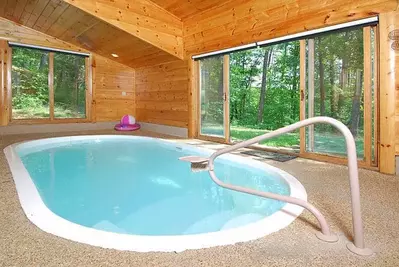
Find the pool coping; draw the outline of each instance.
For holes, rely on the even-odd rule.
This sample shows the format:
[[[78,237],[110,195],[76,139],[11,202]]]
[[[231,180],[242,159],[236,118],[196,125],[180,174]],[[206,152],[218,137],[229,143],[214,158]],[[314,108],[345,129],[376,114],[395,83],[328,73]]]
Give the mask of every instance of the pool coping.
[[[43,202],[34,183],[16,151],[17,145],[24,144],[30,146],[70,141],[116,138],[121,139],[145,139],[160,142],[176,143],[176,147],[187,150],[193,150],[211,153],[215,150],[190,145],[174,140],[136,136],[106,135],[84,135],[82,136],[74,136],[50,138],[20,142],[7,146],[4,150],[16,187],[21,206],[30,221],[44,231],[69,240],[104,248],[142,252],[178,252],[190,249],[198,249],[226,245],[230,245],[240,242],[244,242],[260,238],[284,228],[293,222],[302,212],[304,208],[291,204],[285,204],[280,210],[261,220],[239,227],[222,231],[199,234],[166,236],[151,236],[124,234],[103,231],[73,223],[53,213]],[[237,155],[228,154],[221,157],[258,168],[271,170],[277,173],[286,181],[290,188],[290,196],[307,201],[306,190],[298,180],[289,174],[264,162]]]

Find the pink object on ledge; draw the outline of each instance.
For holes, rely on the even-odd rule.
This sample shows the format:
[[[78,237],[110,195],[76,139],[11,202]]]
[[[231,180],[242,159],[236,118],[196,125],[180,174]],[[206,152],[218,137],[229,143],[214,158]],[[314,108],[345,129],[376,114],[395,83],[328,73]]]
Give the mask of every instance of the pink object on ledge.
[[[122,131],[132,131],[140,129],[140,124],[136,123],[134,124],[116,124],[114,128],[115,130]]]
[[[134,117],[130,115],[124,115],[121,120],[119,124],[115,125],[114,129],[120,131],[132,131],[140,129],[140,124],[136,123],[136,121]]]

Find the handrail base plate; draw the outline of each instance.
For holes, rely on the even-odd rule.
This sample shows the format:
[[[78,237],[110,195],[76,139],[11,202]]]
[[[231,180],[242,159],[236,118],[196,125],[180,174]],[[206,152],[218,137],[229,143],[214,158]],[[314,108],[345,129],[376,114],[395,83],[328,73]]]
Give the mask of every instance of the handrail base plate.
[[[317,232],[316,235],[317,238],[323,241],[330,243],[334,243],[338,242],[339,238],[340,237],[336,234],[332,233],[330,235],[326,235],[321,232]]]
[[[353,243],[350,242],[349,244],[348,242],[346,246],[348,250],[355,254],[362,256],[371,256],[375,253],[369,248],[360,248],[356,247]]]

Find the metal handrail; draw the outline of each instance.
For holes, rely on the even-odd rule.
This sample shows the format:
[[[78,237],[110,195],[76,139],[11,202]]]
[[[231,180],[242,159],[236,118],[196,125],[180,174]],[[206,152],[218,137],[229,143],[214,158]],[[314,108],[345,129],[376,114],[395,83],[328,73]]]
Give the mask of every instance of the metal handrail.
[[[271,132],[264,134],[217,151],[210,156],[208,162],[208,169],[210,176],[214,182],[220,186],[228,189],[258,196],[282,201],[300,206],[311,212],[318,219],[322,232],[317,234],[318,238],[328,242],[334,242],[338,240],[337,236],[331,234],[328,224],[321,212],[308,202],[294,197],[280,195],[268,192],[264,192],[226,183],[217,178],[214,171],[214,161],[218,156],[246,147],[264,140],[278,136],[312,124],[321,123],[333,125],[336,128],[344,135],[346,143],[350,183],[352,212],[352,217],[354,236],[354,243],[348,243],[347,248],[354,253],[365,256],[373,253],[371,249],[366,248],[364,240],[363,224],[361,216],[360,195],[356,149],[354,137],[348,128],[344,124],[337,120],[329,117],[313,117],[298,122]]]

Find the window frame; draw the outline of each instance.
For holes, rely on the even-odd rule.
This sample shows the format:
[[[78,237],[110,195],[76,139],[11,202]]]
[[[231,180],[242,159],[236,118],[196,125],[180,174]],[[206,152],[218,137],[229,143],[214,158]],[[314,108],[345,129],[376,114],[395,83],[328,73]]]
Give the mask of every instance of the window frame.
[[[33,124],[46,124],[69,123],[83,123],[92,122],[92,114],[93,84],[93,73],[92,66],[93,58],[92,54],[85,57],[85,118],[56,118],[54,115],[54,54],[58,52],[50,48],[48,50],[49,57],[48,68],[49,68],[48,75],[49,99],[49,118],[14,119],[12,116],[12,112],[13,108],[12,103],[12,62],[13,48],[8,46],[9,56],[8,54],[7,83],[7,91],[9,112],[8,113],[8,125]],[[71,51],[70,55],[76,55]],[[30,49],[36,49],[34,48],[24,47]]]

